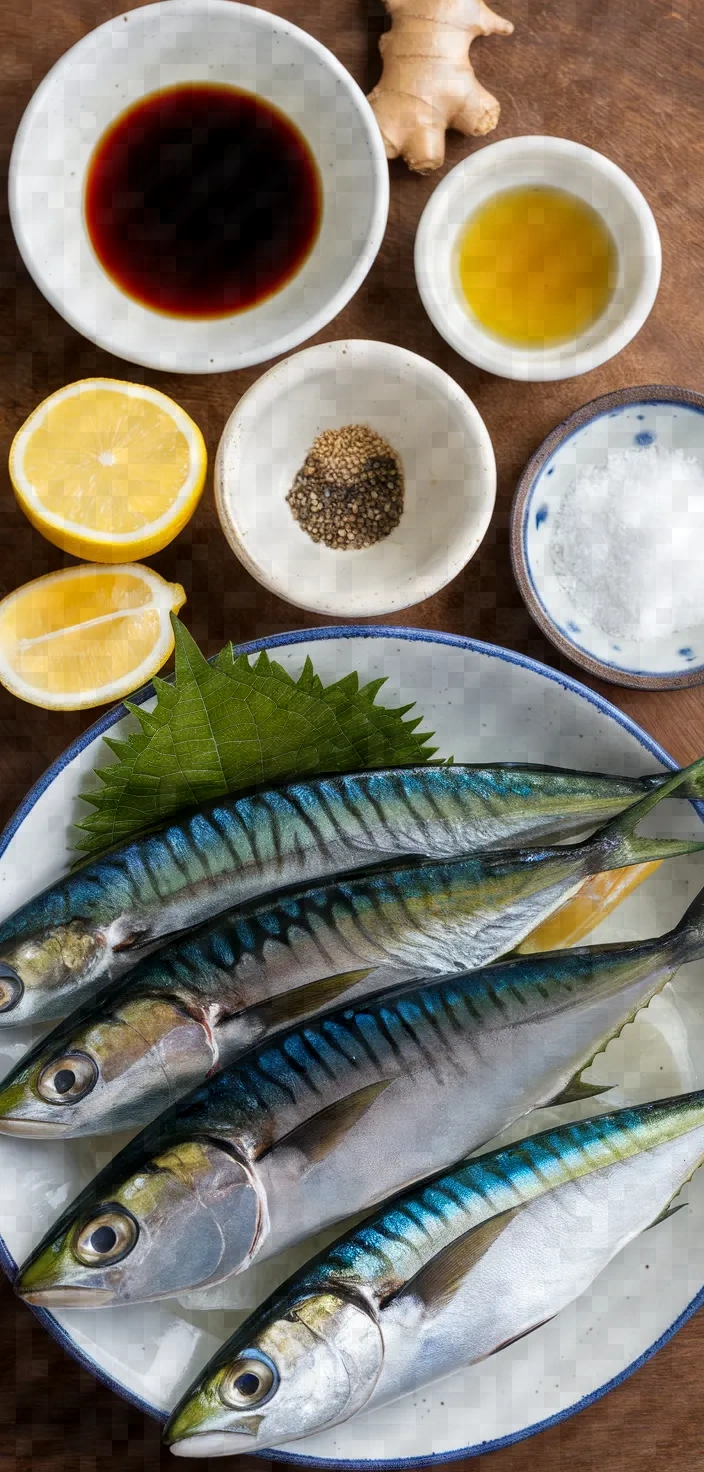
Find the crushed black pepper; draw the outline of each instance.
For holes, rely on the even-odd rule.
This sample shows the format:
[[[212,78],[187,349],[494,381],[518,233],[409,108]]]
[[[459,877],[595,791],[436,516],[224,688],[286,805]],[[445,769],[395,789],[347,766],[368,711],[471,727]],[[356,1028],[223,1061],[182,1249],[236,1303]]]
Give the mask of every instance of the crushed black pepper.
[[[336,550],[358,550],[372,545],[390,533],[400,523],[404,502],[404,479],[400,457],[380,435],[364,425],[350,425],[339,429],[323,431],[313,442],[286,498],[295,519],[313,540]]]

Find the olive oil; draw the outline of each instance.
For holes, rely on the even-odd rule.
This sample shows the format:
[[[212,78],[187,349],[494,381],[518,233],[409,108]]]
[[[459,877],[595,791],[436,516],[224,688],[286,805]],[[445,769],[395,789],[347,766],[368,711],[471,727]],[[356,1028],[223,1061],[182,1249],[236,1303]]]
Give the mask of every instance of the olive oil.
[[[615,286],[617,274],[617,251],[612,237],[601,216],[583,200],[566,191],[549,186],[520,186],[497,194],[480,206],[469,218],[460,237],[458,263],[461,288],[469,308],[485,329],[516,347],[537,348],[557,344],[576,337],[595,322],[607,306]]]

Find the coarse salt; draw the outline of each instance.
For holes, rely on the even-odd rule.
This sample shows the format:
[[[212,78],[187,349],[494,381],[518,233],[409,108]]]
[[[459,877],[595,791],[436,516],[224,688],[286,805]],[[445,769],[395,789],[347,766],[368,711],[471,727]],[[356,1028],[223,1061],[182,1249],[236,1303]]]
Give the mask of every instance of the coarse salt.
[[[640,641],[662,638],[704,622],[704,464],[684,451],[652,444],[646,448],[610,452],[604,465],[581,466],[557,513],[550,549],[556,578],[578,613],[613,638]]]

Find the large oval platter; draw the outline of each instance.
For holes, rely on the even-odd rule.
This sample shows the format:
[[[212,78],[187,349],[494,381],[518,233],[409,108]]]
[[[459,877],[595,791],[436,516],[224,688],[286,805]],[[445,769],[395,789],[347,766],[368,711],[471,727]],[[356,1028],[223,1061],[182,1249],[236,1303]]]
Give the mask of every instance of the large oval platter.
[[[658,1348],[700,1304],[704,1278],[704,1171],[688,1187],[689,1205],[623,1251],[578,1302],[541,1329],[493,1357],[414,1396],[278,1451],[277,1456],[316,1465],[396,1467],[465,1456],[515,1441],[573,1413],[615,1385]],[[309,653],[325,682],[356,669],[364,680],[386,675],[385,702],[416,701],[426,729],[434,729],[441,753],[463,760],[516,760],[637,774],[675,765],[656,743],[612,706],[563,674],[500,648],[421,630],[346,627],[298,632],[244,646],[251,651],[267,647],[294,674]],[[161,1418],[248,1308],[311,1250],[300,1251],[216,1290],[143,1306],[38,1315],[70,1352],[119,1392]],[[71,825],[83,806],[77,798],[95,766],[106,764],[101,735],[127,729],[129,719],[119,706],[94,725],[51,767],[25,800],[0,840],[0,918],[59,875],[70,863]],[[658,1096],[704,1084],[704,962],[683,969],[676,980],[598,1059],[594,1076],[614,1083],[610,1104]],[[127,1137],[58,1144],[0,1137],[0,1258],[10,1274],[72,1197]],[[651,935],[673,925],[704,881],[704,857],[696,856],[659,869],[595,934],[619,940]],[[658,830],[682,835],[701,833],[700,819],[689,804],[658,810]],[[7,1069],[34,1036],[28,1028],[0,1032],[0,1071]],[[530,1122],[545,1128],[557,1114],[544,1110]]]

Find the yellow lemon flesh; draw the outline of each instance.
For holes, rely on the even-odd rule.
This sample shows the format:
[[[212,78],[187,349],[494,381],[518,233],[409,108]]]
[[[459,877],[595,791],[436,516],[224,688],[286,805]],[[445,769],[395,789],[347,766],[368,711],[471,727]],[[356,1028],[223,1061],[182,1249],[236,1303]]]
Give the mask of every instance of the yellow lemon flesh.
[[[584,938],[636,888],[660,867],[660,861],[645,863],[595,875],[586,881],[575,895],[551,915],[518,946],[518,953],[527,954],[569,947]]]
[[[146,386],[107,379],[90,379],[68,385],[46,399],[33,412],[13,440],[8,467],[17,500],[30,521],[50,542],[80,558],[109,563],[135,560],[154,553],[171,542],[193,514],[203,488],[208,458],[201,432],[187,414],[167,396]]]
[[[89,707],[121,699],[150,679],[162,666],[173,649],[174,640],[169,614],[177,612],[186,600],[180,584],[170,584],[146,566],[134,565],[115,567],[82,564],[33,580],[0,601],[0,682],[19,698],[44,708],[70,710]]]

